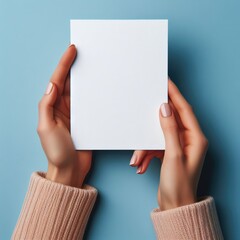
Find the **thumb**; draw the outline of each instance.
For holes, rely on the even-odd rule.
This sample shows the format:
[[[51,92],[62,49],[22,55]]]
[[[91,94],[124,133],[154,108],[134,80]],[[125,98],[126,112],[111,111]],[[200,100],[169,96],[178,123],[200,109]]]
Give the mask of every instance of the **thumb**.
[[[49,83],[46,90],[44,95],[39,103],[39,125],[42,126],[47,126],[51,123],[52,123],[54,119],[53,116],[53,108],[57,98],[57,88],[55,84],[51,82],[49,82]]]
[[[179,137],[178,129],[178,125],[173,112],[169,103],[163,103],[160,107],[160,112],[159,114],[160,122],[163,132],[165,140],[165,152],[168,153],[173,154],[182,152],[181,145]]]

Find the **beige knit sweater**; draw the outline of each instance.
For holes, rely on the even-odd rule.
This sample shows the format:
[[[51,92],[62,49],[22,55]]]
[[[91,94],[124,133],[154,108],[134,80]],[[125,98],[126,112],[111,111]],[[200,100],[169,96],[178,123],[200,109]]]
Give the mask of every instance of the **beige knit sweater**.
[[[44,240],[57,239],[61,240],[70,239],[68,240],[82,239],[84,234],[85,228],[97,196],[97,190],[89,185],[85,185],[82,189],[75,188],[50,181],[45,178],[45,174],[41,172],[37,172],[32,174],[28,191],[17,223],[11,239],[32,240]],[[202,239],[206,240],[211,239],[223,239],[213,198],[208,196],[197,203],[165,211],[161,211],[155,208],[152,212],[151,216],[156,233],[157,239],[176,240],[180,239],[187,240],[194,239],[192,240]]]

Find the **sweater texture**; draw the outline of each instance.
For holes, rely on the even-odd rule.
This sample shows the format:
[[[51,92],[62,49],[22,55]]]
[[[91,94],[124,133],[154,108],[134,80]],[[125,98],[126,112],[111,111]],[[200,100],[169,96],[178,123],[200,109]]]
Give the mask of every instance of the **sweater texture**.
[[[29,187],[22,208],[21,212],[13,233],[12,239],[17,240],[75,240],[83,239],[85,229],[97,196],[97,189],[88,185],[84,185],[83,188],[77,188],[50,181],[45,178],[45,173],[41,172],[34,172],[31,177]],[[223,239],[223,237],[218,219],[213,197],[205,197],[196,203],[161,212],[158,208],[151,211],[151,217],[156,234],[156,239],[169,240],[208,240]]]

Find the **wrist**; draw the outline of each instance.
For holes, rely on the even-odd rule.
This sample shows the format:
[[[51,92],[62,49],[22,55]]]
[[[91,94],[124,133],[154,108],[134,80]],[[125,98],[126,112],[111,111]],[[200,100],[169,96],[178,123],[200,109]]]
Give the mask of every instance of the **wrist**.
[[[198,201],[195,195],[191,193],[190,193],[185,195],[171,196],[167,196],[163,194],[159,196],[158,197],[158,201],[159,207],[161,211],[169,210],[175,208],[176,208],[187,205],[192,204]]]
[[[70,186],[75,187],[81,188],[82,187],[82,183],[80,183],[79,179],[79,175],[78,177],[76,171],[74,168],[74,166],[61,167],[61,168],[55,166],[50,163],[48,165],[48,169],[46,175],[46,179],[47,179],[54,182],[59,183]]]
[[[185,200],[185,201],[170,203],[172,202],[167,202],[159,204],[159,207],[161,211],[164,211],[180,207],[188,205],[195,203],[197,202],[194,200]]]

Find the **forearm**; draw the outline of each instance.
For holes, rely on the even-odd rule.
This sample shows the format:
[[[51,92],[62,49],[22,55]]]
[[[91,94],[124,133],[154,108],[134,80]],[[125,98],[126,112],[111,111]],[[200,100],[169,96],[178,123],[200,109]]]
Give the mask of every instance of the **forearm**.
[[[207,239],[212,240],[219,239],[223,239],[223,237],[220,226],[218,218],[214,201],[212,197],[208,197],[196,203],[172,209],[164,211],[160,211],[159,209],[154,209],[151,214],[151,216],[156,233],[157,239],[179,239],[177,240],[192,239],[196,240],[199,239]]]
[[[82,239],[89,216],[91,212],[97,196],[97,190],[91,186],[85,185],[81,188],[76,188],[53,182],[45,178],[45,173],[33,173],[31,177],[29,188],[17,223],[13,234],[12,239]]]

